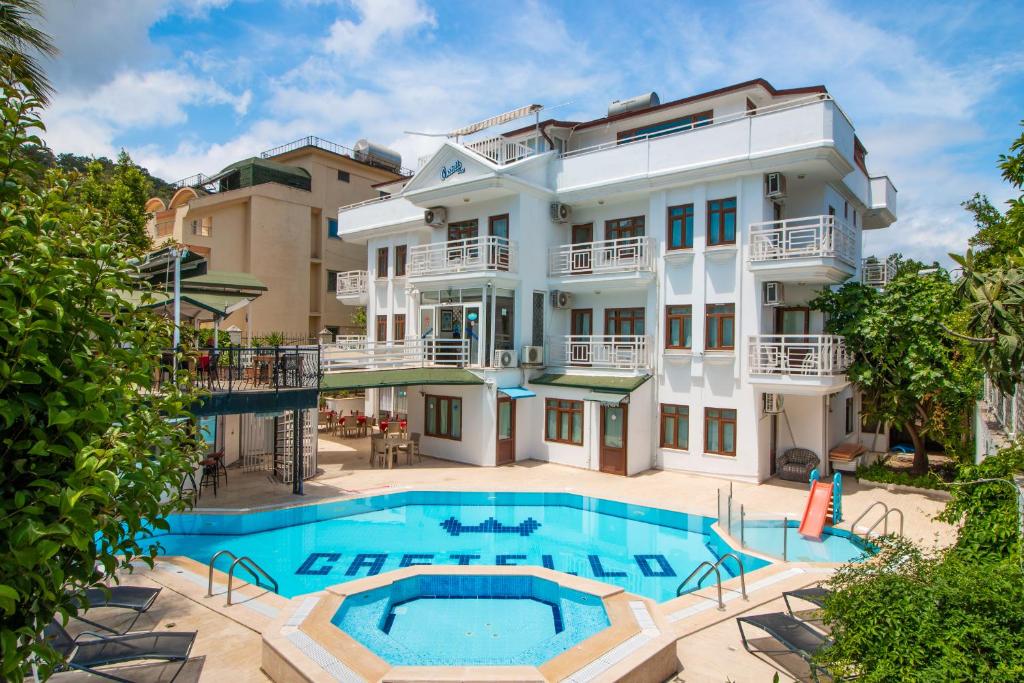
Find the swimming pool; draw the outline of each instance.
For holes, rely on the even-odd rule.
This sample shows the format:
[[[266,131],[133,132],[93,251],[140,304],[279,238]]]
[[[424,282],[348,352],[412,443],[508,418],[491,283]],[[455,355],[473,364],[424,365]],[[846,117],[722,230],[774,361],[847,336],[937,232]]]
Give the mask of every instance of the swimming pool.
[[[660,602],[676,597],[676,587],[700,562],[716,560],[732,550],[712,528],[713,518],[564,493],[508,493],[411,491],[350,500],[247,513],[201,513],[170,516],[170,532],[153,536],[165,555],[184,555],[205,564],[222,548],[252,558],[279,582],[280,593],[287,597],[320,590],[328,586],[403,567],[419,565],[537,565],[609,583]],[[769,564],[765,559],[740,554],[747,573]],[[723,578],[739,575],[734,560],[725,560]]]

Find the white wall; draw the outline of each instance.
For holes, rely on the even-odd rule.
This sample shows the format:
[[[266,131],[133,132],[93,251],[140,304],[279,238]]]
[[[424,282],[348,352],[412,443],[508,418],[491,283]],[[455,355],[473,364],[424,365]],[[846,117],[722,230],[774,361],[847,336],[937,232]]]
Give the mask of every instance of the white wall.
[[[450,385],[446,386],[408,386],[407,400],[409,431],[421,433],[420,450],[428,456],[474,465],[493,465],[495,461],[495,420],[496,397],[494,387],[486,385]],[[462,440],[429,437],[425,433],[424,423],[425,395],[457,397],[462,398]]]

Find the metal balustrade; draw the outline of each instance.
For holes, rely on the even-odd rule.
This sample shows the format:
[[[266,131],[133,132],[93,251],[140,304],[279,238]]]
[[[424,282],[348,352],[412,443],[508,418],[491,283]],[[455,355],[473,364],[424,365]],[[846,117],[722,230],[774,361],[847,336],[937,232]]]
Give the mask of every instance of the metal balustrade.
[[[158,391],[164,382],[173,381],[175,370],[193,373],[197,384],[214,393],[225,393],[260,391],[276,391],[288,389],[319,389],[320,371],[320,345],[245,347],[232,345],[200,350],[196,357],[185,359],[179,356],[176,363],[175,353],[169,349],[162,354],[159,373],[154,382],[154,389]]]
[[[336,290],[337,297],[346,296],[360,296],[367,293],[369,279],[367,271],[363,270],[341,272],[337,273]]]
[[[853,266],[856,258],[856,232],[834,216],[824,215],[750,224],[750,244],[749,261],[753,263],[791,259],[822,258],[835,258]]]
[[[465,147],[487,158],[494,163],[501,165],[512,163],[539,153],[535,149],[516,141],[512,141],[502,137],[495,137],[482,140],[466,143]]]
[[[502,271],[515,272],[517,265],[517,246],[515,242],[503,237],[490,236],[472,238],[420,245],[410,247],[408,255],[408,273],[410,277],[451,274],[471,272]]]
[[[552,357],[548,359],[549,364],[567,367],[588,367],[592,368],[633,370],[651,368],[650,351],[651,345],[649,337],[641,335],[569,335],[555,339],[555,343],[549,345]]]
[[[321,356],[323,371],[327,373],[358,369],[376,369],[426,367],[463,367],[470,364],[470,339],[428,339],[410,338],[403,341],[379,342],[349,338],[324,347]]]
[[[850,357],[846,349],[844,339],[836,335],[759,335],[748,338],[749,371],[752,374],[818,376],[830,376],[844,373],[850,362]]]
[[[549,249],[549,276],[558,276],[647,271],[653,272],[654,266],[653,238],[646,236],[633,237],[573,244],[560,245]]]
[[[861,281],[864,285],[881,289],[887,286],[889,282],[895,278],[897,270],[896,262],[891,256],[884,261],[879,261],[874,257],[869,257],[862,260],[861,277]]]

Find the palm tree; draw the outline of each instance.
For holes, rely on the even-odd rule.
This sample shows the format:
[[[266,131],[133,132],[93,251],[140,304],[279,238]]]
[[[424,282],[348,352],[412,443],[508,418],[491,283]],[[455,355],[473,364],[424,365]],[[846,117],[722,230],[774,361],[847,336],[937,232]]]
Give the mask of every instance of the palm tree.
[[[54,91],[38,60],[40,54],[52,58],[58,54],[58,49],[53,45],[50,35],[32,25],[31,19],[42,17],[43,13],[39,0],[0,0],[0,63],[10,69],[15,80],[22,82],[31,93],[46,105]]]

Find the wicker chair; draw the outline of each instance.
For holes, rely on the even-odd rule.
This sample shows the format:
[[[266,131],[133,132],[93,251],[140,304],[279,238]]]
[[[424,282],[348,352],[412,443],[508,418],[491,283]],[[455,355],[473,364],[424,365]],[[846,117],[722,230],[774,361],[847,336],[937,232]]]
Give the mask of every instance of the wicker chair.
[[[810,473],[821,464],[818,456],[810,450],[802,448],[791,448],[783,453],[777,461],[777,475],[782,479],[790,481],[805,483],[809,482]]]

